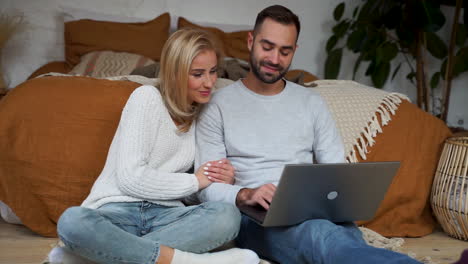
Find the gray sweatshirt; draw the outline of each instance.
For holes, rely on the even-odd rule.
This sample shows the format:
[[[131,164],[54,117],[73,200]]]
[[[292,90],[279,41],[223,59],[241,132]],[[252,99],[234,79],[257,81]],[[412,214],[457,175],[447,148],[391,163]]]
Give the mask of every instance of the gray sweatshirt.
[[[230,85],[217,91],[208,105],[204,109],[197,125],[196,134],[196,145],[195,168],[207,161],[220,159],[226,157],[230,160],[236,171],[234,185],[214,183],[199,193],[199,198],[202,202],[211,201],[222,201],[234,204],[239,190],[245,187],[255,188],[268,183],[278,184],[284,164],[311,163],[315,160],[319,163],[345,163],[344,147],[338,130],[324,100],[313,90],[287,81],[284,90],[278,94],[271,96],[260,95],[250,90],[240,80]]]

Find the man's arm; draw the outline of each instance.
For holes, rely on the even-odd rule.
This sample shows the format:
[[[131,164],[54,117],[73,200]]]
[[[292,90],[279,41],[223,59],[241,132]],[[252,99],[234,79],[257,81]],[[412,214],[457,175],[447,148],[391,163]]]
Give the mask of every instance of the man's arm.
[[[224,129],[222,115],[218,106],[214,103],[209,103],[202,112],[196,127],[196,145],[195,168],[208,161],[219,160],[227,157],[224,136]],[[242,187],[238,186],[215,182],[198,193],[198,197],[201,202],[214,201],[221,201],[233,204],[235,204],[237,194]]]
[[[319,110],[315,118],[314,131],[314,136],[313,149],[316,159],[318,163],[345,163],[345,158],[344,147],[342,139],[340,133],[337,128],[334,120],[327,106],[325,101],[320,99]]]

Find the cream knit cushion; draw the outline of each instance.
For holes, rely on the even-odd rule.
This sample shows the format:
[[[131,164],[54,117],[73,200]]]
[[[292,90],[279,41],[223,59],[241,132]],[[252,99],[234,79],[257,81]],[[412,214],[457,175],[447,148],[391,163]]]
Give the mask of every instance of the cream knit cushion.
[[[144,56],[136,54],[124,52],[102,51],[94,51],[82,56],[80,63],[75,66],[68,74],[77,75],[95,77],[99,78],[115,76],[128,75],[135,69],[144,66],[155,63],[153,60]]]

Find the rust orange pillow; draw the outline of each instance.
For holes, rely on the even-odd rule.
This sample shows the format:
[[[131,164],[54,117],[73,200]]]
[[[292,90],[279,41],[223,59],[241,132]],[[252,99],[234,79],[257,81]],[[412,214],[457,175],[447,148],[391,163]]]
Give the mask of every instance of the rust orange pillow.
[[[70,206],[80,205],[88,194],[95,180],[99,175],[104,165],[110,145],[118,125],[122,110],[130,94],[140,84],[124,81],[114,81],[84,77],[58,77],[52,76],[28,80],[9,92],[0,102],[0,200],[7,204],[28,228],[41,235],[52,237],[56,236],[56,222],[63,211]]]
[[[217,44],[221,47],[224,52],[226,56],[232,57],[248,61],[249,59],[249,51],[247,45],[247,41],[248,31],[226,32],[214,27],[206,27],[195,24],[182,17],[179,17],[178,22],[178,29],[188,27],[202,29],[211,33],[215,36]]]
[[[436,222],[432,214],[430,203],[430,196],[431,188],[440,155],[445,139],[451,135],[449,128],[439,119],[423,111],[410,102],[403,100],[392,119],[387,126],[382,127],[382,132],[375,137],[375,145],[368,148],[367,158],[365,162],[378,161],[400,161],[401,165],[390,186],[376,214],[372,220],[358,223],[385,236],[394,237],[418,237],[430,234],[436,226]],[[358,156],[359,162],[364,161]]]
[[[159,62],[162,49],[169,36],[170,18],[169,13],[165,13],[152,20],[144,23],[123,23],[117,22],[99,21],[87,19],[65,22],[65,55],[66,61],[69,65],[74,66],[79,63],[82,56],[90,52],[95,51],[107,50],[119,52],[126,52],[139,54]]]

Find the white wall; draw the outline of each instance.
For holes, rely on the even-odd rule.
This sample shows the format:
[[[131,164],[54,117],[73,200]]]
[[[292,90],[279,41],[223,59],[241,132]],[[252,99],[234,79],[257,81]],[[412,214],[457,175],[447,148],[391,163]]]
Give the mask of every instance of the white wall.
[[[190,20],[197,22],[240,25],[239,28],[249,28],[254,22],[257,13],[266,6],[279,3],[288,7],[300,17],[302,26],[301,34],[298,42],[299,48],[295,56],[292,67],[306,70],[323,79],[323,73],[324,63],[326,56],[324,47],[333,26],[332,13],[335,6],[342,1],[336,0],[325,1],[317,0],[285,0],[279,1],[259,0],[255,1],[245,0],[199,0],[193,1],[185,0],[40,0],[1,0],[0,9],[10,12],[20,11],[24,13],[30,23],[28,30],[16,36],[10,41],[2,54],[2,64],[10,89],[26,79],[26,77],[36,69],[49,61],[58,60],[63,60],[63,20],[60,15],[61,5],[65,5],[113,15],[151,19],[167,11],[173,16],[182,16]],[[454,126],[459,118],[464,120],[464,127],[468,128],[468,76],[466,72],[462,77],[454,80],[448,124]],[[400,74],[393,82],[387,84],[383,89],[405,93],[415,102],[416,96],[416,88],[407,82],[404,75]],[[339,79],[350,79],[353,65],[353,54],[347,54],[342,66],[342,72]],[[371,86],[370,80],[360,73],[357,81]],[[362,1],[354,0],[346,1],[349,13],[351,6]],[[366,68],[363,64],[362,71]]]

